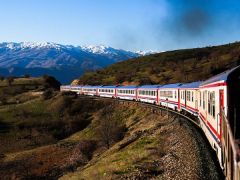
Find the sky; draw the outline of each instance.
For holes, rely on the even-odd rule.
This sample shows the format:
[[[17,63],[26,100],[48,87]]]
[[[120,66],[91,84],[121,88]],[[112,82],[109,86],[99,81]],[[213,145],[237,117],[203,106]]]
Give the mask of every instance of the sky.
[[[134,51],[139,50],[155,50],[162,51],[187,48],[210,46],[240,41],[240,0],[0,0],[0,16],[1,20],[0,31],[0,42],[52,42],[71,45],[105,45],[117,48]]]

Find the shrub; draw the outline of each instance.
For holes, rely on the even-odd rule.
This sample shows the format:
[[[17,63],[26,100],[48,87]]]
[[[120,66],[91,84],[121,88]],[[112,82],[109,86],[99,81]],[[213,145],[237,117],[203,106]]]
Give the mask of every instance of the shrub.
[[[42,95],[44,100],[46,100],[52,98],[53,94],[53,90],[52,89],[48,89],[44,91]]]
[[[45,75],[43,76],[44,82],[44,87],[45,89],[52,88],[55,90],[59,90],[61,85],[61,83],[53,77],[51,76]]]
[[[70,157],[69,156],[68,162],[64,166],[70,169],[74,170],[77,166],[86,164],[91,158],[93,153],[96,148],[96,141],[90,140],[82,140],[75,146]]]
[[[14,81],[14,77],[11,76],[7,78],[8,85],[11,86]]]

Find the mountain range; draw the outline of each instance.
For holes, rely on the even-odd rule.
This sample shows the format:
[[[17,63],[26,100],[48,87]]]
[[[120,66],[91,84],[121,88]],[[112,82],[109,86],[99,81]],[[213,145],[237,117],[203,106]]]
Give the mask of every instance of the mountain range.
[[[96,46],[91,45],[89,46],[81,46],[63,45],[49,42],[43,43],[23,42],[19,43],[9,42],[0,43],[0,75],[7,76],[21,76],[25,74],[28,74],[32,76],[40,76],[44,74],[52,75],[53,76],[63,83],[69,83],[73,79],[80,76],[85,72],[100,69],[115,63],[145,55],[155,53],[152,51],[146,52],[142,51],[132,52],[114,48],[102,45]]]

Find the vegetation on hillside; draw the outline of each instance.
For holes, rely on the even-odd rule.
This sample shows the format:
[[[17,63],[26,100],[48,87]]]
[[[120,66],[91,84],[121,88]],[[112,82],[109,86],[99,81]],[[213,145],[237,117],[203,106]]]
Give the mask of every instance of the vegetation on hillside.
[[[115,84],[163,84],[181,82],[189,82],[201,80],[204,80],[212,76],[222,72],[230,68],[240,65],[240,42],[219,46],[201,48],[180,50],[165,52],[142,57],[114,64],[104,69],[100,70],[96,72],[89,72],[82,76],[79,80],[79,84],[86,84],[95,85],[100,84],[104,85]]]
[[[110,104],[108,100],[101,101],[97,101],[86,98],[77,98],[76,93],[61,93],[54,90],[59,88],[58,83],[51,77],[45,76],[41,78],[14,78],[10,86],[5,78],[0,83],[1,98],[5,100],[0,102],[0,167],[1,179],[47,178],[55,178],[59,176],[64,172],[72,171],[79,166],[85,165],[91,158],[93,152],[97,149],[107,149],[123,138],[126,131],[126,127],[122,120],[128,112],[123,109],[119,113],[116,109],[114,102]],[[77,138],[75,135],[72,139],[70,136],[76,133],[81,133],[84,129],[87,133],[86,138]]]
[[[55,78],[51,76],[45,75],[42,77],[29,77],[29,75],[25,75],[24,77],[6,77],[0,76],[0,106],[9,104],[7,105],[18,103],[22,103],[32,98],[33,97],[37,97],[33,94],[37,94],[37,92],[42,91],[40,92],[46,91],[46,94],[50,97],[53,93],[53,91],[59,90],[61,84]]]
[[[198,162],[198,150],[192,151],[193,147],[197,148],[197,146],[191,138],[193,136],[185,132],[186,128],[172,118],[168,119],[165,113],[153,114],[150,109],[140,105],[136,102],[129,102],[123,103],[113,99],[97,99],[83,96],[78,98],[74,92],[59,92],[54,90],[54,86],[47,85],[46,77],[37,79],[36,78],[14,79],[11,85],[4,81],[0,82],[0,91],[6,91],[5,102],[0,104],[0,169],[1,179],[57,179],[62,176],[66,179],[83,177],[86,179],[143,179],[155,177],[175,177],[176,175],[186,179],[185,175],[194,178],[203,176],[200,172],[207,169],[213,169],[214,172],[217,167],[209,167],[204,164],[204,168],[200,167],[204,159]],[[189,168],[185,168],[182,172],[177,172],[179,161],[188,165],[185,167],[193,167],[191,173],[189,173]],[[167,163],[178,162],[168,168]],[[172,141],[179,142],[177,146],[171,144]],[[174,156],[172,156],[171,148],[174,148]],[[188,156],[191,148],[192,155]],[[187,163],[184,159],[188,159]],[[197,173],[194,169],[198,169]],[[195,173],[199,174],[197,177]]]

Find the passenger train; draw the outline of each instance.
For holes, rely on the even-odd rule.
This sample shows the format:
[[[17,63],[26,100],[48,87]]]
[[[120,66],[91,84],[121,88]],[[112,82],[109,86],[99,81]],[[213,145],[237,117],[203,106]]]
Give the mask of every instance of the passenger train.
[[[104,97],[122,99],[150,103],[169,108],[179,112],[196,116],[199,120],[199,124],[211,145],[215,151],[219,162],[228,180],[229,179],[240,180],[240,154],[239,150],[240,142],[240,66],[215,76],[203,82],[183,83],[170,84],[166,85],[155,85],[133,86],[65,86],[61,86],[61,91],[72,91],[76,92],[80,95],[84,95]]]

